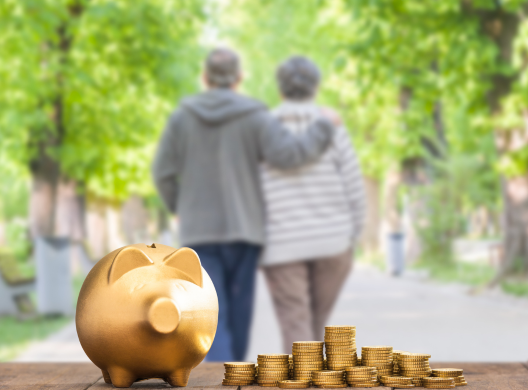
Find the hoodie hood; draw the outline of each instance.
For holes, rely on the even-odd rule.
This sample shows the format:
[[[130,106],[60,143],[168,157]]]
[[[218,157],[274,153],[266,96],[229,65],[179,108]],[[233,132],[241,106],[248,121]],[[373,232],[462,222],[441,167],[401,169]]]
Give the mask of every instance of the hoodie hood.
[[[247,114],[254,111],[262,110],[266,108],[264,104],[228,89],[212,89],[205,92],[183,100],[181,105],[187,109],[202,121],[211,125],[220,125],[233,119]]]

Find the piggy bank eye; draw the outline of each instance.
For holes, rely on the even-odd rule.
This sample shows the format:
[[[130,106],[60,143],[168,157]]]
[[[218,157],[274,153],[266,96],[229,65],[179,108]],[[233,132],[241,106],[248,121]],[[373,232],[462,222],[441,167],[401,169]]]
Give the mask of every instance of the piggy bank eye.
[[[202,269],[200,261],[198,256],[195,251],[189,248],[182,248],[167,256],[164,260],[164,264],[171,267],[177,269],[185,274],[189,279],[192,282],[200,287],[203,287],[202,274]]]
[[[141,250],[134,247],[125,247],[117,254],[113,262],[109,272],[109,283],[112,284],[120,278],[125,274],[137,268],[145,266],[152,265],[153,261]]]

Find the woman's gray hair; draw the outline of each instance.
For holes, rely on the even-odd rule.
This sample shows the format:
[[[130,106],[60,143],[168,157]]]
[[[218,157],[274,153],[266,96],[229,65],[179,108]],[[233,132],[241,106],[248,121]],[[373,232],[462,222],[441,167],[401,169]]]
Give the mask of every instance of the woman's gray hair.
[[[303,56],[293,56],[288,59],[279,66],[276,73],[277,80],[280,91],[285,98],[293,100],[305,100],[314,96],[320,81],[321,75],[317,66],[310,60]]]
[[[220,88],[229,88],[236,84],[240,79],[240,63],[239,56],[232,50],[225,48],[216,48],[210,52],[205,61],[205,77],[206,81],[210,86]]]

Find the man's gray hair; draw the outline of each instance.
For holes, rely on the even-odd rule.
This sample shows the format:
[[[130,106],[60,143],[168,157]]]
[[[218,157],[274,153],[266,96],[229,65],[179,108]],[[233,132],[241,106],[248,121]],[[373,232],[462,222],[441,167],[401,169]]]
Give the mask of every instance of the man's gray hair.
[[[216,48],[210,52],[205,61],[205,77],[206,81],[210,86],[220,88],[229,88],[236,84],[240,79],[240,62],[239,57],[236,52],[226,48]]]
[[[285,98],[292,100],[305,100],[314,96],[320,81],[321,75],[317,66],[310,60],[303,56],[293,56],[288,59],[279,66],[277,70],[276,76],[280,91]]]

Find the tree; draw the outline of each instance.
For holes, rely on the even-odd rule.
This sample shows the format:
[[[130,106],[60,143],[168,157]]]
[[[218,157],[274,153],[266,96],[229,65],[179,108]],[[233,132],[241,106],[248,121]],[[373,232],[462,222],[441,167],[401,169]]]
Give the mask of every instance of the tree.
[[[196,43],[201,33],[204,15],[200,3],[192,0],[169,1],[81,0],[5,0],[0,5],[0,106],[1,153],[6,159],[29,166],[32,178],[31,213],[33,236],[55,235],[60,183],[75,181],[77,190],[111,199],[122,199],[132,193],[145,194],[152,192],[149,171],[151,155],[164,122],[177,97],[194,89],[201,48]]]

